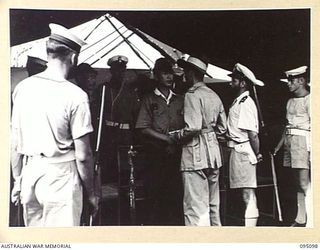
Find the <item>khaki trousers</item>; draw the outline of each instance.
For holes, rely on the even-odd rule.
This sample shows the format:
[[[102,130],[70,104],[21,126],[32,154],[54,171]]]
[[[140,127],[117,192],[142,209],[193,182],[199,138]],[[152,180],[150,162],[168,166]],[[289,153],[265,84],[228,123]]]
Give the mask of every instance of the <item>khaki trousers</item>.
[[[219,169],[207,168],[209,169],[205,169],[193,171],[182,171],[182,176],[184,188],[184,197],[183,201],[184,213],[185,225],[190,226],[221,226],[219,207],[220,205],[219,182]]]

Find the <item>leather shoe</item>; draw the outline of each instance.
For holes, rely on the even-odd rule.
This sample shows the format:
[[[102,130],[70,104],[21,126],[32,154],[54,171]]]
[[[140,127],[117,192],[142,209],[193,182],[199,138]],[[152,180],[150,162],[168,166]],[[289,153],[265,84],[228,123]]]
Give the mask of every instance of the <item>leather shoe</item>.
[[[289,226],[291,227],[306,227],[306,223],[299,223],[295,221],[294,223]]]

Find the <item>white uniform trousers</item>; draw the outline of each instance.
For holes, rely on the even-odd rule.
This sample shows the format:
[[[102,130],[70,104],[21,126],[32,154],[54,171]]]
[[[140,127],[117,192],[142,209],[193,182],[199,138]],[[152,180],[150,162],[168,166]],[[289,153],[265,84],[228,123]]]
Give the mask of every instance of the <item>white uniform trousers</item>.
[[[66,162],[56,163],[48,163],[45,158],[31,157],[23,168],[22,172],[21,195],[21,200],[24,210],[24,221],[26,226],[58,227],[79,226],[82,209],[82,188],[79,176],[77,170],[75,160]]]

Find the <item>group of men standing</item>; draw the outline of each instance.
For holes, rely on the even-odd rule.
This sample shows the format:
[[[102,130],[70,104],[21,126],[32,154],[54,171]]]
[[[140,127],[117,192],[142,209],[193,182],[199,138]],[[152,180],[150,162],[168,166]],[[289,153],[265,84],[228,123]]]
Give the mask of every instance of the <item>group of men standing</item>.
[[[100,198],[94,185],[94,174],[92,132],[98,129],[99,121],[91,117],[103,117],[104,133],[100,154],[102,170],[102,182],[114,181],[118,171],[116,164],[118,146],[135,144],[134,134],[139,134],[139,143],[143,143],[146,154],[145,185],[147,200],[147,225],[174,225],[221,226],[220,213],[219,171],[222,166],[220,140],[228,140],[228,145],[231,149],[229,179],[231,189],[240,189],[245,206],[244,217],[245,226],[256,226],[259,215],[255,191],[257,187],[256,164],[263,160],[260,149],[258,112],[255,100],[250,97],[250,91],[257,86],[265,85],[245,66],[237,63],[230,75],[232,79],[230,86],[236,97],[231,106],[227,118],[221,98],[202,81],[207,74],[207,64],[204,60],[191,56],[186,59],[180,59],[176,62],[184,71],[185,80],[189,87],[184,96],[174,92],[174,74],[172,61],[161,57],[156,61],[153,71],[156,87],[143,96],[142,100],[135,89],[126,86],[125,73],[128,58],[120,55],[110,58],[108,62],[112,77],[108,84],[102,84],[96,96],[90,87],[82,86],[81,82],[96,77],[97,72],[86,65],[79,66],[77,80],[79,87],[67,80],[70,72],[77,64],[77,60],[81,47],[85,43],[61,25],[50,24],[51,34],[47,43],[48,62],[45,71],[30,77],[19,83],[13,94],[12,129],[12,145],[11,162],[14,185],[12,192],[12,201],[16,204],[21,201],[24,211],[25,226],[74,226],[80,224],[83,188],[93,216],[97,213]],[[310,151],[310,102],[307,87],[306,66],[287,72],[289,90],[295,95],[287,104],[287,116],[288,122],[283,139],[285,146],[284,166],[291,166],[296,173],[298,186],[298,213],[293,226],[306,226],[306,213],[305,198],[309,189]],[[85,71],[92,74],[86,77],[80,74]],[[103,105],[103,115],[99,114]]]

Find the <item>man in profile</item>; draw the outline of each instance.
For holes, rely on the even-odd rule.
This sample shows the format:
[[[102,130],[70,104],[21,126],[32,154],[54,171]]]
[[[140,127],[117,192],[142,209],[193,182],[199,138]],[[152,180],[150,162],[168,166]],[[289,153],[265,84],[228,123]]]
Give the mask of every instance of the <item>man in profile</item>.
[[[255,191],[257,187],[256,167],[258,162],[262,161],[262,154],[260,153],[259,128],[258,112],[255,102],[250,96],[250,91],[253,87],[253,85],[264,86],[264,83],[256,78],[251,70],[238,62],[234,67],[233,71],[230,75],[232,79],[230,86],[235,93],[236,97],[230,108],[227,121],[228,133],[228,145],[231,149],[229,165],[229,172],[230,188],[240,190],[242,195],[242,199],[245,205],[244,220],[245,218],[245,226],[250,227],[256,226],[258,220],[259,214],[256,195]]]
[[[78,86],[88,94],[89,100],[91,102],[93,98],[93,93],[95,89],[96,85],[96,80],[98,72],[89,65],[90,64],[84,63],[82,63],[78,65],[75,71],[75,79]]]
[[[289,91],[292,95],[288,101],[286,107],[287,112],[286,117],[287,122],[283,136],[280,141],[275,150],[275,154],[283,144],[283,166],[287,168],[292,172],[294,179],[295,189],[297,200],[296,202],[297,210],[295,221],[291,225],[291,227],[307,227],[307,221],[310,225],[312,223],[312,219],[308,220],[307,215],[307,210],[312,208],[306,204],[311,198],[310,191],[310,176],[311,164],[310,160],[311,142],[310,138],[311,126],[310,97],[310,93],[308,83],[308,66],[303,66],[299,67],[285,72],[285,73],[288,80],[287,85]],[[310,217],[313,216],[309,213]]]
[[[206,86],[203,80],[206,73],[208,64],[201,59],[191,56],[187,60],[181,59],[178,60],[178,65],[184,69],[186,81],[190,87],[185,95],[184,104],[184,116],[185,126],[182,130],[172,133],[172,137],[179,141],[183,144],[181,163],[181,168],[184,190],[184,196],[183,201],[185,225],[192,226],[221,226],[220,213],[219,174],[219,170],[222,165],[221,156],[217,136],[221,136],[225,134],[226,130],[226,117],[222,101],[216,93]]]

